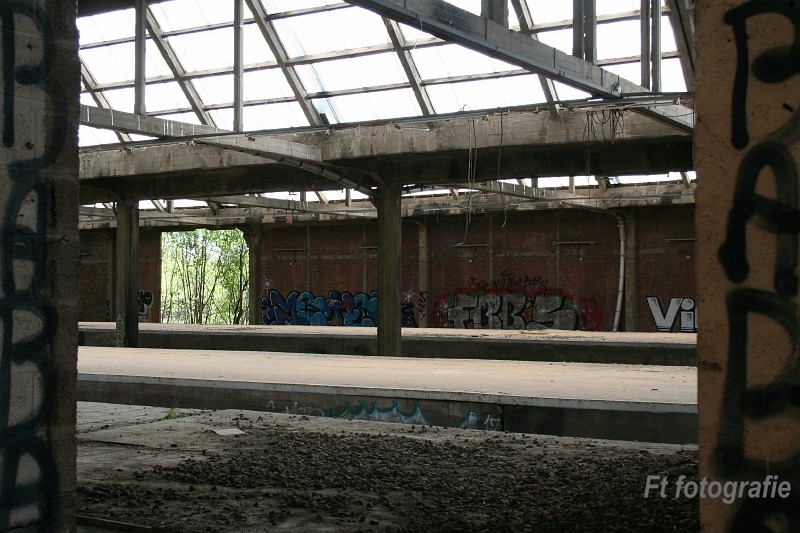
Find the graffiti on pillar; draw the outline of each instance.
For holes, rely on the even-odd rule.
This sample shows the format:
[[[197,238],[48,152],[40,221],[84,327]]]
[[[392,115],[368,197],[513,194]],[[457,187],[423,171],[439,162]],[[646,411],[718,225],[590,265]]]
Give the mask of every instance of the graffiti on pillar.
[[[684,333],[697,332],[697,312],[695,299],[690,298],[676,297],[670,299],[669,305],[666,309],[663,307],[659,297],[647,297],[647,301],[658,332],[670,332],[674,331],[677,323],[679,332]]]
[[[140,290],[138,293],[138,322],[152,322],[153,293],[148,290]]]
[[[731,28],[734,39],[736,59],[731,108],[731,143],[737,150],[744,150],[735,179],[732,206],[728,214],[726,239],[718,250],[718,257],[728,279],[738,286],[726,295],[729,335],[721,413],[713,464],[719,476],[729,480],[764,480],[768,474],[795,487],[788,497],[743,498],[737,504],[726,530],[740,532],[772,529],[770,523],[787,531],[800,531],[800,473],[798,466],[800,454],[795,446],[793,454],[779,458],[760,455],[745,442],[758,440],[758,436],[748,435],[748,425],[775,422],[783,426],[800,422],[796,410],[800,405],[800,364],[796,347],[799,339],[797,297],[798,239],[800,220],[798,174],[793,155],[800,139],[800,111],[792,107],[797,105],[795,91],[787,87],[784,109],[790,112],[786,121],[756,143],[751,144],[748,120],[762,115],[748,108],[748,90],[752,80],[768,84],[783,83],[800,73],[800,42],[796,37],[800,27],[800,4],[793,1],[772,0],[744,2],[726,12],[724,20]],[[785,359],[782,371],[771,377],[772,382],[755,385],[748,383],[749,349],[759,346],[760,329],[749,328],[754,320],[769,320],[787,333],[787,353],[773,355]],[[782,16],[792,24],[795,33],[787,33],[788,42],[774,42],[772,49],[759,42],[760,55],[750,58],[748,23],[762,22],[762,28],[775,28],[774,16]],[[756,257],[748,251],[748,227],[775,235],[768,242],[775,244],[770,257]],[[774,183],[774,198],[756,193],[760,179],[771,179]],[[755,274],[769,274],[771,290],[744,284],[754,283]],[[767,272],[751,266],[753,259],[771,262]],[[774,39],[778,32],[769,31],[762,33],[759,39]],[[789,428],[781,430],[783,435],[791,435]]]
[[[576,330],[582,327],[581,309],[577,306],[571,295],[558,289],[553,289],[531,292],[499,289],[486,291],[478,291],[463,289],[444,294],[438,297],[434,303],[433,320],[435,327],[443,327],[459,329],[507,329],[518,330],[555,329]],[[599,311],[598,307],[590,308],[592,300],[586,299],[584,304],[588,313],[595,316]],[[596,318],[591,321],[593,327],[598,324]]]
[[[59,486],[59,476],[46,429],[54,408],[58,386],[54,379],[55,369],[50,354],[57,318],[56,308],[48,298],[46,271],[48,264],[48,224],[55,209],[43,171],[55,162],[65,145],[69,123],[64,112],[68,107],[64,99],[67,93],[50,80],[50,69],[55,60],[55,36],[44,11],[36,2],[4,0],[0,4],[0,35],[2,55],[2,135],[0,160],[7,162],[0,171],[0,201],[2,212],[0,256],[0,393],[0,531],[37,526],[53,515]]]
[[[359,292],[354,294],[349,292],[330,291],[326,297],[317,296],[308,291],[301,292],[293,291],[285,297],[278,291],[273,289],[261,299],[261,308],[263,312],[261,322],[266,325],[301,325],[324,326],[360,326],[373,327],[378,325],[378,292],[373,290],[370,294]],[[414,303],[401,304],[401,327],[418,327],[414,316]]]

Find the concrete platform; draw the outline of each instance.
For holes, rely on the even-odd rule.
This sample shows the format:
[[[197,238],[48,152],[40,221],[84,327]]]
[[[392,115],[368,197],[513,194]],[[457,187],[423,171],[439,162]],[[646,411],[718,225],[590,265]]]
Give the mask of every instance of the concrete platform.
[[[695,443],[697,429],[696,368],[686,366],[624,365],[492,360],[419,358],[207,350],[136,349],[83,346],[79,348],[78,396],[81,401],[213,409],[236,408],[285,413],[581,437],[673,443]]]
[[[501,359],[505,360],[694,366],[697,360],[696,333],[633,333],[591,332],[556,330],[459,330],[435,328],[405,328],[402,332],[402,356],[428,358]],[[139,334],[139,347],[149,348],[265,351],[330,354],[377,355],[376,328],[351,327],[186,325],[141,323]],[[115,324],[110,322],[79,323],[79,344],[86,346],[116,346]]]

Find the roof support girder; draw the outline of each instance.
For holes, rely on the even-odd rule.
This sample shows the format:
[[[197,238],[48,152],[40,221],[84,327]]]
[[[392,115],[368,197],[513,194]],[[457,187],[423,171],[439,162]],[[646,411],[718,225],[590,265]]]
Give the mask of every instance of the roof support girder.
[[[323,125],[325,122],[315,107],[311,102],[295,69],[287,63],[288,55],[280,39],[274,26],[259,0],[245,0],[254,17],[257,24],[263,36],[271,50],[305,115],[311,125]]]
[[[538,34],[531,33],[534,23],[527,0],[510,0],[520,25],[520,31],[526,35],[530,35],[534,40],[539,41]],[[558,100],[556,88],[554,82],[549,78],[540,74],[539,77],[540,83],[551,114],[555,116],[559,114],[559,109],[555,102]]]
[[[358,5],[384,16],[422,29],[441,38],[544,75],[599,96],[607,98],[619,98],[623,95],[650,92],[644,88],[581,59],[573,57],[543,43],[534,40],[518,32],[510,32],[501,25],[470,13],[442,0],[350,0],[350,3]],[[681,105],[642,108],[640,112],[685,132],[693,131],[692,111]]]
[[[182,91],[187,99],[198,119],[203,125],[214,125],[214,121],[204,108],[202,100],[192,84],[190,80],[185,79],[185,71],[181,64],[177,55],[168,42],[162,38],[162,30],[156,19],[148,7],[146,11],[146,21],[148,30],[153,41],[156,45]]]

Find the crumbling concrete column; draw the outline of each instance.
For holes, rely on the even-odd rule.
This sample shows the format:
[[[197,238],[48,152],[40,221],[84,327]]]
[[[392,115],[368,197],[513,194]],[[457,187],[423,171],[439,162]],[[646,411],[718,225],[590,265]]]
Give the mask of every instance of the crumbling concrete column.
[[[0,133],[0,239],[0,475],[0,531],[14,530],[73,531],[75,527],[74,507],[76,446],[75,436],[77,361],[78,158],[77,135],[79,79],[78,36],[75,24],[76,2],[59,0],[3,0],[0,4]]]
[[[696,152],[697,171],[698,289],[702,314],[699,330],[699,405],[700,481],[735,490],[731,499],[710,490],[700,494],[703,531],[800,531],[800,360],[798,350],[798,275],[800,223],[798,169],[800,158],[800,65],[795,37],[800,21],[800,7],[793,2],[777,0],[770,2],[742,1],[698,2],[696,10],[697,78],[697,109]]]
[[[401,271],[401,186],[394,181],[388,181],[379,188],[377,205],[378,215],[378,266],[379,320],[377,336],[378,355],[387,356],[401,356],[401,302],[400,293]]]

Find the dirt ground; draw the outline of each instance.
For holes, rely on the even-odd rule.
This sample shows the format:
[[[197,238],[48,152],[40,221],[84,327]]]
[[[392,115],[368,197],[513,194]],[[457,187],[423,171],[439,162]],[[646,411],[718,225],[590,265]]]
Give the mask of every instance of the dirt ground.
[[[698,499],[644,496],[647,475],[697,478],[697,447],[561,438],[413,425],[390,424],[244,411],[208,411],[119,406],[80,402],[78,422],[78,515],[177,531],[448,532],[690,532],[699,530]]]

